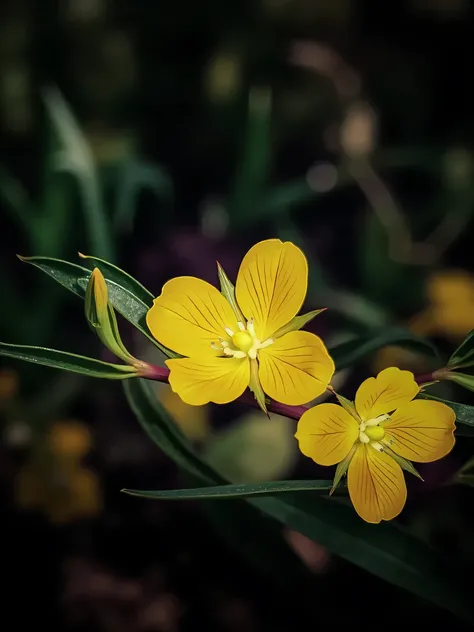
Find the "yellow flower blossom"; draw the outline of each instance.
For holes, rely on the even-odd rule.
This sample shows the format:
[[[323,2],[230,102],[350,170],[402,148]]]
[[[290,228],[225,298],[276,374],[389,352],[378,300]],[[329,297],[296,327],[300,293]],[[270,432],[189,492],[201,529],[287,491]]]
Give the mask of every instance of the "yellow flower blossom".
[[[376,378],[369,378],[363,382],[357,391],[354,404],[344,399],[344,407],[331,403],[326,403],[313,407],[303,414],[298,424],[296,436],[301,452],[321,465],[328,466],[338,464],[343,473],[347,469],[348,490],[355,509],[365,521],[372,523],[393,519],[401,512],[406,501],[407,491],[402,469],[413,469],[409,461],[428,462],[437,460],[449,453],[454,444],[455,414],[451,408],[440,402],[414,399],[420,389],[411,372],[391,367],[380,372]]]
[[[271,239],[254,245],[245,256],[239,269],[235,289],[235,301],[229,302],[215,287],[200,279],[188,276],[171,279],[164,286],[161,294],[147,313],[147,324],[152,334],[161,344],[186,357],[165,361],[171,373],[169,380],[172,388],[185,402],[194,405],[202,405],[211,402],[222,404],[235,400],[249,387],[256,393],[263,391],[271,398],[288,405],[298,405],[311,401],[325,391],[334,372],[334,364],[320,338],[309,332],[297,331],[299,323],[292,322],[303,304],[307,289],[308,266],[303,252],[290,242]],[[258,402],[265,408],[262,392]]]

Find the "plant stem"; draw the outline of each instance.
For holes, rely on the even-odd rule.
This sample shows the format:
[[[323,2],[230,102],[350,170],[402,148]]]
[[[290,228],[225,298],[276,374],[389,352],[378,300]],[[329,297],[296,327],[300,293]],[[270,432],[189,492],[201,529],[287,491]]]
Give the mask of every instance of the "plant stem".
[[[268,411],[298,421],[305,411],[308,410],[308,406],[291,406],[270,400],[267,404]],[[169,369],[147,363],[143,363],[139,377],[151,380],[165,383],[169,383]],[[261,410],[259,405],[250,392],[247,391],[236,400],[237,401],[258,409]],[[415,376],[415,381],[420,385],[424,383],[434,381],[433,373],[428,373]],[[334,396],[335,392],[330,385],[328,389]]]

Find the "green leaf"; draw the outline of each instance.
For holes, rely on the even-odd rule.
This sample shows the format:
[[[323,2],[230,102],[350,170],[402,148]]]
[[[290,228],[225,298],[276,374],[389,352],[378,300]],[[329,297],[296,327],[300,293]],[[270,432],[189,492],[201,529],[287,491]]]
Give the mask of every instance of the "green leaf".
[[[92,249],[107,259],[112,260],[115,256],[112,232],[105,210],[93,154],[71,110],[58,89],[51,87],[43,90],[43,98],[53,126],[60,143],[60,149],[57,155],[57,170],[71,173],[76,180],[82,197],[82,207],[89,242]]]
[[[224,296],[231,306],[238,321],[243,323],[247,322],[241,311],[236,300],[235,295],[235,288],[229,279],[219,262],[217,262],[218,272],[218,276],[222,295]]]
[[[276,536],[271,530],[266,534],[258,516],[262,512],[276,519],[282,524],[300,532],[334,553],[380,577],[421,597],[425,598],[466,618],[471,617],[471,609],[463,601],[463,595],[444,560],[431,548],[393,523],[378,525],[369,525],[359,518],[352,507],[335,499],[328,499],[318,493],[288,493],[275,497],[248,497],[246,501],[234,500],[223,504],[232,514],[225,514],[227,528],[235,528],[240,534],[238,543],[259,542],[256,557],[264,553],[268,562],[274,564],[277,557],[274,539],[270,545],[269,535]],[[227,483],[198,458],[169,418],[162,418],[157,414],[156,407],[143,380],[134,380],[124,384],[128,399],[144,428],[165,451],[188,471],[199,472],[197,482],[206,485],[223,485]],[[254,514],[244,514],[245,502],[259,510]],[[218,515],[221,511],[217,505],[211,505]],[[274,523],[266,523],[269,528]]]
[[[130,495],[148,498],[173,500],[196,499],[202,500],[207,499],[244,498],[252,496],[272,496],[281,493],[307,491],[326,493],[331,489],[330,481],[324,480],[303,480],[301,481],[276,481],[248,484],[236,484],[190,489],[146,491],[147,490],[135,490],[123,489],[122,491]]]
[[[98,378],[113,379],[124,379],[136,377],[136,369],[130,366],[118,365],[104,362],[96,359],[62,351],[40,347],[23,345],[17,345],[0,342],[0,355],[24,361]]]
[[[318,494],[301,492],[272,498],[254,498],[247,501],[291,528],[303,534],[336,554],[387,581],[454,613],[460,617],[472,622],[473,612],[470,596],[463,587],[451,562],[438,553],[434,549],[393,522],[374,525],[366,523],[358,517],[354,510],[338,499],[325,497]]]
[[[407,330],[399,328],[391,328],[381,331],[377,330],[370,334],[367,334],[350,341],[342,343],[329,349],[330,354],[334,360],[338,371],[339,370],[346,368],[365,358],[381,348],[390,345],[395,345],[412,348],[419,352],[438,356],[438,352],[435,346],[429,341],[413,334]]]
[[[290,322],[279,329],[273,334],[272,338],[276,339],[290,332],[299,330],[321,313],[327,309],[322,307],[322,309],[314,310],[304,314],[294,317]]]
[[[114,220],[115,225],[118,230],[131,233],[134,227],[135,217],[138,208],[139,195],[145,190],[151,191],[159,202],[167,202],[169,206],[173,200],[173,185],[169,176],[163,168],[142,161],[134,157],[123,162],[116,177],[117,199]],[[160,218],[164,215],[160,213]]]
[[[418,398],[440,402],[445,404],[453,409],[456,415],[456,435],[474,436],[474,406],[462,404],[439,398],[423,392],[418,395]],[[463,426],[459,426],[460,423]]]
[[[474,355],[474,329],[473,329],[454,352],[451,356],[447,364],[447,368],[457,368],[455,367],[463,368],[470,365],[474,362],[471,361],[466,364],[464,362]]]
[[[127,320],[131,323],[168,357],[181,357],[164,347],[154,339],[146,324],[146,315],[153,303],[153,296],[141,284],[128,274],[112,264],[96,258],[82,256],[91,263],[91,268],[95,265],[101,270],[107,282],[109,299],[114,308]],[[66,261],[45,257],[18,257],[23,261],[37,267],[50,276],[56,281],[75,294],[84,299],[91,272],[89,269]]]
[[[302,575],[308,579],[310,575],[296,556],[287,546],[283,539],[280,527],[275,521],[265,516],[254,507],[247,504],[245,500],[236,499],[225,504],[217,500],[206,503],[207,515],[216,528],[217,532],[231,540],[234,546],[247,556],[250,562],[277,579],[292,581],[301,580]],[[182,469],[196,486],[209,485],[226,485],[228,482],[196,455],[189,442],[157,399],[151,385],[144,380],[138,379],[125,382],[123,386],[127,400],[141,426],[154,443]]]
[[[270,130],[271,108],[272,102],[270,89],[254,89],[250,92],[246,134],[242,160],[236,179],[230,203],[231,220],[235,225],[244,226],[255,220],[255,214],[261,209],[265,196],[270,166]]]

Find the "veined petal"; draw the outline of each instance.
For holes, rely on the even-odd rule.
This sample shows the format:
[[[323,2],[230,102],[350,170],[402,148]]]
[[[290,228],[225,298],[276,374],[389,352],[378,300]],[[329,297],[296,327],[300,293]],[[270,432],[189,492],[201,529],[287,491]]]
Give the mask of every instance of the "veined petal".
[[[170,370],[169,382],[173,391],[177,393],[184,402],[193,405],[201,405],[211,402],[219,404],[226,404],[238,398],[244,391],[249,384],[250,378],[250,363],[248,358],[238,359],[207,356],[198,359],[192,358],[184,358],[167,360],[166,364]]]
[[[358,515],[369,523],[378,523],[382,520],[390,520],[396,517],[402,510],[405,504],[407,495],[406,485],[402,469],[391,457],[368,444],[360,443],[348,468],[348,488],[351,500]]]
[[[312,333],[301,331],[288,333],[258,353],[260,382],[265,393],[271,398],[288,405],[301,405],[314,399],[325,391],[334,373],[335,365],[321,339]]]
[[[257,244],[250,249],[243,259],[238,274],[236,284],[236,299],[247,320],[253,318],[256,334],[262,342],[271,337],[273,333],[286,324],[299,312],[305,298],[307,289],[308,267],[306,258],[302,251],[290,242],[282,242],[277,239],[270,239]]]
[[[390,447],[399,455],[409,460],[417,462],[430,462],[440,459],[450,452],[454,445],[455,413],[451,408],[440,402],[420,400],[414,400],[395,411],[388,421],[383,423],[387,439],[391,442]]]
[[[413,373],[407,371],[403,371],[395,367],[390,367],[380,372],[375,379],[373,376],[365,380],[360,386],[355,397],[355,405],[359,415],[362,420],[367,420],[375,418],[382,414],[389,413],[412,400],[419,391],[419,387],[414,378]]]
[[[357,421],[346,411],[341,406],[331,403],[323,403],[307,410],[300,418],[295,436],[299,443],[299,449],[306,456],[312,459],[317,463],[324,466],[330,466],[340,462],[348,455],[359,435],[359,427]]]
[[[210,284],[198,278],[185,276],[171,279],[163,287],[161,295],[155,299],[152,308],[147,312],[146,321],[152,334],[161,344],[182,355],[191,356],[198,356],[204,354],[212,356],[218,353],[210,347],[212,342],[218,342],[219,338],[229,339],[224,328],[229,328],[235,332],[238,328],[236,318],[230,305],[218,290]]]

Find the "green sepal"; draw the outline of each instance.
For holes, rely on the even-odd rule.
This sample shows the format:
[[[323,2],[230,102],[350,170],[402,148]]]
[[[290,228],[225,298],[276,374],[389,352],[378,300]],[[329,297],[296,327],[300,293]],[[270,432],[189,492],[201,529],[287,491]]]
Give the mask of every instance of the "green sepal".
[[[323,309],[314,310],[304,314],[294,317],[290,322],[283,326],[274,333],[272,337],[274,340],[290,332],[299,330],[321,313],[328,308],[321,308]]]
[[[261,386],[258,374],[258,365],[257,361],[253,359],[254,360],[250,360],[250,380],[249,387],[251,391],[254,395],[255,399],[265,414],[269,417],[267,409],[266,404],[265,394]]]
[[[219,281],[222,295],[224,296],[231,306],[233,310],[238,322],[246,323],[246,320],[239,307],[235,297],[235,288],[229,279],[220,263],[217,261],[218,275]]]
[[[93,331],[97,334],[102,343],[116,356],[129,364],[135,360],[125,347],[122,341],[118,330],[118,326],[114,310],[108,299],[108,292],[105,280],[100,270],[96,267],[90,276],[85,295],[85,312],[86,318]]]
[[[354,403],[343,396],[334,391],[335,396],[340,404],[350,415],[360,423],[360,419],[355,407]]]
[[[424,480],[411,462],[397,454],[387,445],[383,442],[383,451],[396,461],[400,466],[404,470],[410,473],[418,478],[424,482]]]
[[[338,486],[342,478],[346,473],[357,448],[357,443],[355,443],[348,454],[338,465],[336,469],[332,487],[329,493],[330,497],[332,495]]]
[[[474,392],[474,375],[470,375],[456,372],[447,372],[443,374],[443,378],[452,381],[469,390]]]

